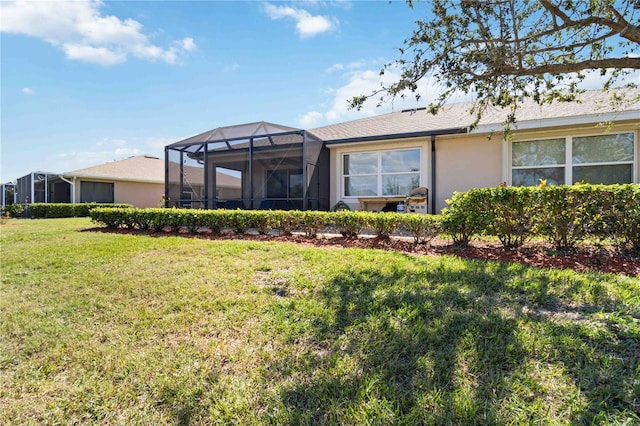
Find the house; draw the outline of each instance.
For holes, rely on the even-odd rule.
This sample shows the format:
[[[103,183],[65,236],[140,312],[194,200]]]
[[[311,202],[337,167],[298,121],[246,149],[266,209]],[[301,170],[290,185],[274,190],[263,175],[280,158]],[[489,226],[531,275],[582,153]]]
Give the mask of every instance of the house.
[[[66,203],[83,203],[87,202],[132,204],[137,207],[155,207],[162,206],[164,202],[163,198],[166,170],[178,165],[165,164],[165,160],[149,155],[140,155],[121,160],[59,174],[48,172],[34,172],[17,179],[17,202],[24,204],[35,202]],[[224,194],[235,197],[239,194],[240,182],[235,176],[221,175],[218,179],[221,185],[220,190]],[[198,181],[196,172],[189,174],[193,177],[183,189],[186,199],[187,195],[195,206],[200,196],[200,192],[198,188],[202,187],[202,178]]]
[[[390,113],[317,128],[307,131],[263,122],[215,129],[167,146],[165,152],[166,160],[205,163],[205,177],[218,165],[233,170],[241,180],[242,196],[238,201],[244,208],[270,208],[279,202],[291,207],[327,209],[341,201],[355,209],[381,210],[387,203],[403,200],[414,187],[428,188],[429,212],[436,213],[446,206],[446,200],[456,192],[478,187],[494,187],[504,183],[511,185],[536,185],[543,178],[548,184],[597,183],[638,183],[640,179],[639,143],[640,135],[640,90],[627,90],[627,102],[616,104],[611,102],[611,94],[600,91],[589,91],[580,96],[579,102],[540,105],[525,99],[518,107],[519,120],[513,127],[509,138],[502,137],[503,123],[508,112],[497,108],[486,111],[477,128],[469,130],[471,102],[447,105],[435,117],[424,108]],[[169,186],[186,182],[186,176],[175,172],[167,182],[167,193],[175,193]],[[210,190],[207,207],[219,207]],[[208,188],[215,188],[215,182],[210,177]]]
[[[592,183],[630,183],[639,181],[638,144],[640,125],[640,103],[637,98],[640,91],[628,94],[637,101],[618,110],[610,104],[610,94],[598,91],[584,93],[580,103],[556,103],[540,106],[529,100],[519,105],[518,122],[514,125],[510,140],[503,139],[502,128],[507,112],[497,109],[487,111],[478,127],[470,132],[466,126],[473,120],[468,111],[472,103],[451,104],[434,117],[424,109],[398,112],[342,123],[310,130],[324,141],[330,151],[331,203],[342,201],[355,208],[360,206],[359,198],[372,198],[406,194],[418,182],[429,189],[431,212],[439,212],[455,191],[464,191],[476,187],[494,187],[504,182],[510,185],[535,185],[543,178],[550,184],[568,184],[584,181]],[[373,209],[381,205],[369,204]]]

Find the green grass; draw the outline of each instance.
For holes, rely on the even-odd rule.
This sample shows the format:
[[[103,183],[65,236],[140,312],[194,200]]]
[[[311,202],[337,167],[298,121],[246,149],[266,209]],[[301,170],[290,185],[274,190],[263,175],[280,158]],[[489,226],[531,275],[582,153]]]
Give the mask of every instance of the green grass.
[[[88,219],[53,219],[49,220],[10,220],[0,227],[1,257],[0,314],[0,424],[407,424],[637,424],[640,420],[640,284],[639,278],[534,268],[513,264],[468,261],[450,257],[417,256],[373,250],[304,247],[289,243],[230,240],[218,241],[80,231],[93,226]]]

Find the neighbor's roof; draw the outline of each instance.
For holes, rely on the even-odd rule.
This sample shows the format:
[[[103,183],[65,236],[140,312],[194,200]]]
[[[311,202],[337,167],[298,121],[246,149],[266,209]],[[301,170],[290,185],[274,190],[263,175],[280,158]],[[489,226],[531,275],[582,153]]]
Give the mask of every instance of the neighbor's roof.
[[[100,165],[76,170],[64,173],[61,175],[67,178],[86,178],[125,181],[156,183],[164,183],[165,179],[165,164],[164,159],[149,155],[143,155],[126,158],[122,160],[110,162]],[[218,186],[225,186],[236,187],[240,185],[239,178],[218,172],[216,178]]]
[[[474,102],[448,104],[435,116],[429,113],[426,109],[408,110],[380,115],[312,129],[310,131],[325,141],[331,143],[354,141],[370,138],[388,138],[398,135],[457,133],[464,132],[475,118],[469,112]],[[554,103],[541,106],[530,99],[526,99],[519,105],[517,113],[518,122],[511,127],[515,130],[520,129],[550,127],[573,124],[597,123],[613,119],[624,120],[622,119],[640,120],[640,90],[626,90],[627,99],[635,99],[635,101],[616,107],[611,105],[611,93],[600,91],[588,91],[579,96],[580,102]],[[500,131],[508,113],[506,109],[492,108],[485,112],[482,119],[474,133]]]

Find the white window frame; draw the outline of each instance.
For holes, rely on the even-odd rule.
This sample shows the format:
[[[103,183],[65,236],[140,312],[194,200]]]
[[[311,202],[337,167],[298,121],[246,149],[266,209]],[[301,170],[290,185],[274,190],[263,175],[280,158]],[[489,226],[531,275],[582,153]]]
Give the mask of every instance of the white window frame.
[[[601,133],[592,133],[564,136],[547,136],[536,138],[530,138],[513,141],[509,144],[508,162],[509,170],[509,183],[513,185],[513,170],[520,170],[546,168],[564,168],[564,176],[565,184],[569,185],[573,184],[573,167],[580,167],[599,166],[622,165],[632,165],[632,183],[638,182],[638,161],[639,155],[638,150],[639,146],[638,137],[638,131],[634,130],[628,130],[626,131],[621,131]],[[612,135],[617,135],[620,134],[633,134],[633,146],[634,152],[632,161],[585,163],[573,164],[573,138],[577,138]],[[563,164],[536,165],[534,166],[513,166],[513,144],[521,142],[543,141],[554,139],[565,139],[565,160]]]
[[[366,197],[359,195],[346,195],[345,179],[349,177],[358,177],[377,176],[377,194],[368,197],[393,197],[408,194],[388,195],[383,195],[383,176],[404,175],[414,173],[418,175],[419,179],[419,186],[423,186],[423,156],[422,147],[418,146],[413,147],[393,148],[377,150],[368,150],[344,152],[340,154],[340,191],[342,199],[356,199]],[[382,154],[386,152],[413,151],[418,150],[419,157],[418,162],[419,166],[419,170],[415,171],[410,171],[382,173]],[[359,154],[377,154],[377,173],[355,174],[354,175],[346,174],[344,168],[344,160],[345,156]]]

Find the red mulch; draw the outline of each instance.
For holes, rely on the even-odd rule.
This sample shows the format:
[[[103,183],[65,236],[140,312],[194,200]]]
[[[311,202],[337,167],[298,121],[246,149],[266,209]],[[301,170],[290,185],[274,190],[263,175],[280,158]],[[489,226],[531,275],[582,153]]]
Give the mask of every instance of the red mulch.
[[[408,238],[394,238],[384,239],[368,237],[350,238],[328,235],[311,238],[298,234],[287,236],[261,235],[251,235],[247,234],[240,236],[229,234],[216,235],[209,232],[190,233],[185,230],[178,232],[157,232],[123,229],[92,228],[86,231],[93,231],[160,236],[179,235],[184,237],[203,238],[217,240],[231,240],[238,239],[262,241],[286,241],[308,246],[319,246],[345,248],[364,248],[379,249],[419,255],[439,255],[448,254],[467,259],[492,260],[507,263],[519,263],[542,268],[570,269],[581,272],[588,271],[608,272],[630,276],[640,276],[640,258],[622,254],[611,247],[600,247],[586,246],[567,253],[558,254],[551,247],[543,245],[532,245],[512,250],[504,250],[499,242],[475,241],[468,247],[456,247],[446,240],[437,240],[428,245],[416,245]]]

